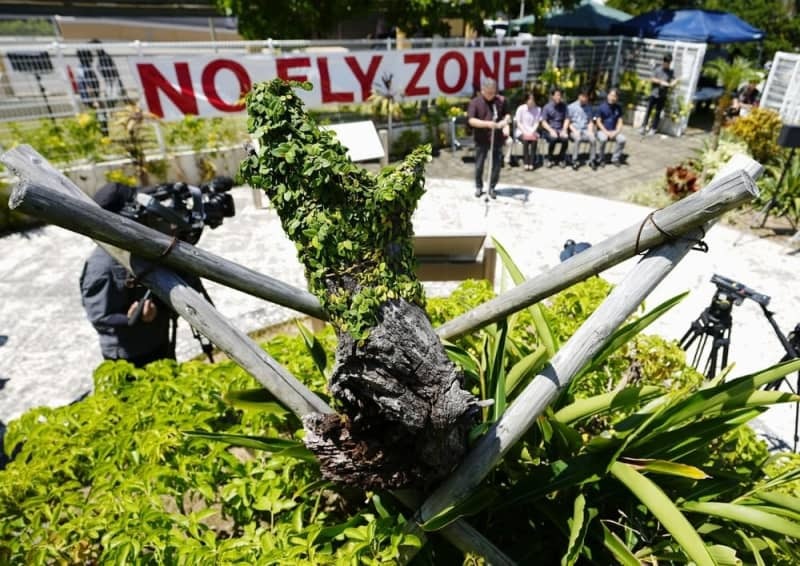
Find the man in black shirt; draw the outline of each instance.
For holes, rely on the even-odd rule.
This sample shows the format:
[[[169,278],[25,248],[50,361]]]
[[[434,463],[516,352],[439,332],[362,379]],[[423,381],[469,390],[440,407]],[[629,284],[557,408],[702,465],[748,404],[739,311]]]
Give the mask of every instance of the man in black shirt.
[[[507,111],[504,98],[497,94],[497,86],[494,80],[488,79],[483,81],[479,95],[471,100],[468,109],[468,124],[473,130],[475,145],[475,197],[481,197],[483,190],[483,182],[484,163],[491,150],[491,165],[489,189],[489,195],[492,199],[496,198],[495,188],[498,181],[503,157],[502,153],[504,140],[509,134],[510,116]]]
[[[648,102],[642,126],[640,131],[642,135],[646,134],[654,134],[657,130],[663,108],[668,97],[669,89],[674,86],[677,82],[674,78],[674,72],[671,68],[672,56],[666,53],[663,58],[661,67],[655,70],[650,80],[652,84],[651,93],[648,98]],[[654,111],[653,118],[649,130],[647,128],[648,120],[652,111]]]
[[[605,150],[607,142],[616,142],[614,152],[611,158],[611,163],[619,167],[626,140],[625,137],[621,132],[623,125],[623,113],[622,108],[618,102],[619,94],[617,88],[611,88],[607,94],[607,99],[599,107],[595,116],[597,131],[597,140],[599,143],[598,159],[601,166],[605,164]]]

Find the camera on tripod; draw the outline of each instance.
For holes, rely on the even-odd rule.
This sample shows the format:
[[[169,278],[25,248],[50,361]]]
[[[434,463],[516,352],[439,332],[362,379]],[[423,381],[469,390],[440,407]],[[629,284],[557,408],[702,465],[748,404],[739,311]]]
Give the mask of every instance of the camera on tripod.
[[[780,362],[800,358],[800,324],[797,324],[788,336],[783,333],[775,319],[774,314],[768,307],[771,297],[757,292],[743,284],[728,278],[714,274],[711,279],[717,288],[710,304],[691,325],[680,341],[680,346],[688,353],[694,346],[694,354],[691,361],[692,366],[698,369],[703,368],[703,373],[709,378],[715,377],[717,370],[728,366],[728,360],[732,322],[732,306],[741,305],[744,299],[751,299],[759,305],[763,314],[786,352]],[[778,390],[782,382],[787,383],[792,393],[797,394],[800,390],[800,371],[794,389],[786,377],[768,384],[765,389]],[[800,403],[796,403],[795,412],[794,443],[793,450],[797,450],[800,439]],[[702,360],[706,352],[708,357],[704,365]],[[706,348],[710,343],[710,351],[705,352]]]
[[[769,304],[771,297],[757,292],[743,284],[722,276],[715,274],[711,277],[711,282],[717,286],[717,293],[723,295],[736,305],[741,305],[744,299],[750,299],[765,307]]]
[[[220,176],[203,185],[195,186],[180,182],[162,184],[136,192],[135,197],[124,204],[120,214],[164,233],[174,234],[181,240],[194,244],[198,242],[205,226],[213,229],[221,225],[225,218],[235,216],[235,206],[233,198],[229,192],[234,185],[233,178]]]
[[[692,324],[680,341],[680,346],[688,352],[691,346],[695,346],[694,355],[691,362],[692,367],[700,368],[706,346],[710,344],[710,349],[703,371],[708,378],[714,378],[718,369],[727,367],[732,323],[732,309],[734,305],[741,305],[744,299],[750,299],[759,304],[766,317],[780,335],[771,313],[767,308],[771,298],[727,277],[714,274],[710,281],[716,285],[716,290],[710,304]]]

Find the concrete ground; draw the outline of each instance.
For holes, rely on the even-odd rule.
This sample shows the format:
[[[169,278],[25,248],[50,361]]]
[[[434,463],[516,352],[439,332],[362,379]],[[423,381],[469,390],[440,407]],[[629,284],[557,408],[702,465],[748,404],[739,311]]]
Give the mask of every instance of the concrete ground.
[[[518,168],[503,169],[496,202],[472,197],[472,164],[462,162],[460,154],[442,154],[429,167],[428,189],[415,216],[416,233],[467,232],[484,231],[496,237],[508,250],[527,275],[537,274],[556,264],[565,238],[596,243],[628,226],[641,223],[649,209],[601,197],[614,197],[634,185],[643,186],[663,175],[664,167],[682,160],[702,144],[702,136],[694,133],[679,140],[660,136],[630,139],[628,165],[619,168],[524,171]],[[8,380],[0,392],[0,420],[7,422],[33,406],[67,404],[91,388],[91,372],[101,360],[96,338],[81,309],[77,283],[83,261],[94,245],[87,239],[54,226],[0,238],[0,345],[0,379]],[[692,252],[647,300],[649,307],[688,289],[691,295],[652,327],[654,332],[678,340],[708,304],[714,289],[709,281],[714,272],[729,277],[771,296],[778,323],[787,332],[800,319],[800,294],[792,284],[800,261],[787,247],[719,225],[708,234],[709,254]],[[297,286],[304,285],[302,270],[273,210],[253,208],[249,188],[234,189],[238,214],[216,230],[206,230],[200,247]],[[736,363],[735,376],[776,363],[784,352],[755,302],[735,307],[730,360]],[[284,321],[296,313],[214,284],[206,285],[219,310],[246,332]],[[791,444],[794,428],[794,405],[771,409],[759,423],[760,430],[779,444]],[[200,353],[185,324],[181,324],[178,345],[180,360]],[[630,260],[603,274],[612,282],[618,282],[636,261]],[[455,283],[427,284],[429,295],[449,293]],[[498,279],[498,287],[509,284]]]
[[[690,129],[680,138],[658,135],[643,137],[633,130],[629,129],[624,132],[627,138],[624,164],[618,167],[608,164],[595,172],[585,164],[576,171],[569,167],[563,168],[556,166],[552,168],[540,167],[532,171],[525,171],[521,164],[521,147],[515,147],[515,155],[520,156],[520,166],[505,166],[501,172],[502,183],[520,186],[532,186],[577,192],[619,200],[627,193],[665,176],[665,168],[695,155],[696,151],[702,148],[707,134],[701,130]],[[445,150],[434,160],[427,170],[429,178],[474,180],[474,169],[470,150],[464,149],[453,151]],[[609,152],[614,145],[609,143],[607,148]]]

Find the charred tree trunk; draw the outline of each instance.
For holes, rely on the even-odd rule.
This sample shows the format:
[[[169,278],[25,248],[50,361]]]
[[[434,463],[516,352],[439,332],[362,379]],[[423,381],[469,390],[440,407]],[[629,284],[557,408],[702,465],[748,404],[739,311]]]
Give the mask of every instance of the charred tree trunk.
[[[256,86],[247,98],[250,131],[258,145],[242,165],[241,174],[255,188],[263,188],[280,217],[286,234],[296,243],[312,291],[319,299],[339,337],[335,366],[329,384],[339,415],[310,414],[304,417],[307,445],[319,458],[325,478],[369,488],[431,485],[447,475],[466,452],[468,433],[479,413],[476,398],[462,388],[464,376],[449,360],[424,311],[423,289],[414,272],[411,217],[424,188],[424,164],[430,159],[426,149],[414,151],[400,166],[372,175],[350,162],[345,148],[328,132],[320,131],[306,114],[293,86],[278,80]]]
[[[331,394],[340,402],[343,415],[310,415],[304,418],[307,446],[318,455],[326,476],[337,481],[375,487],[392,487],[430,484],[446,475],[463,458],[466,436],[477,415],[474,397],[462,389],[463,376],[447,357],[422,308],[402,300],[394,300],[381,305],[378,324],[362,344],[340,332],[335,365],[330,381]]]

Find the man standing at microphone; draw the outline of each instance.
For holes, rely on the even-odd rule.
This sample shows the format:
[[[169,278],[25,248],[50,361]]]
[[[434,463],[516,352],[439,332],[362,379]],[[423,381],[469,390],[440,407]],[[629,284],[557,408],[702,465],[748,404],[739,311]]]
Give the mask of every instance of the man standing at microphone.
[[[468,109],[468,125],[472,128],[475,144],[475,196],[480,197],[483,192],[484,181],[483,176],[486,157],[490,157],[490,177],[488,194],[492,199],[496,198],[495,188],[499,178],[503,157],[502,151],[505,138],[509,136],[509,126],[511,118],[507,111],[504,98],[497,94],[497,85],[494,80],[486,79],[481,85],[480,94],[471,100]]]

